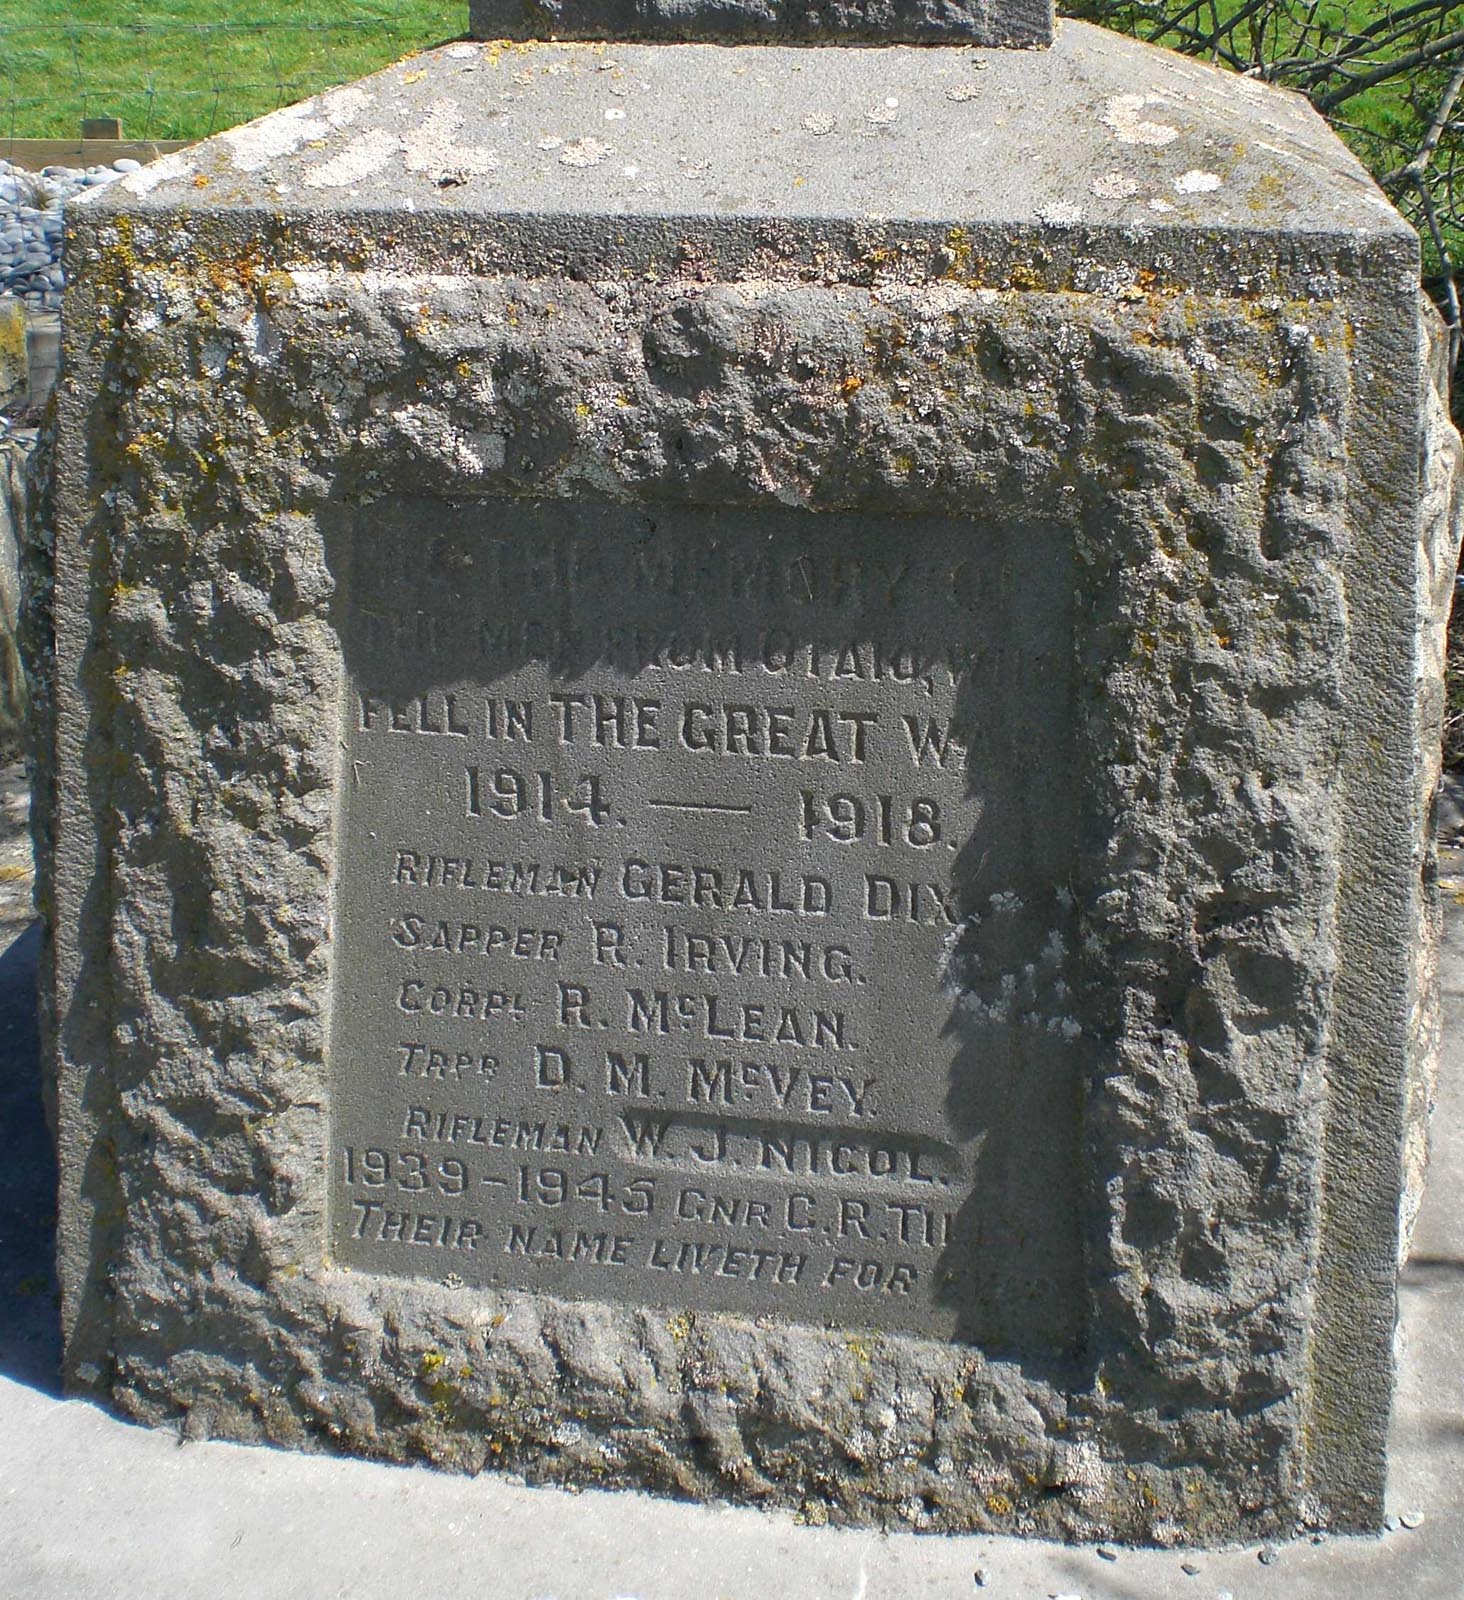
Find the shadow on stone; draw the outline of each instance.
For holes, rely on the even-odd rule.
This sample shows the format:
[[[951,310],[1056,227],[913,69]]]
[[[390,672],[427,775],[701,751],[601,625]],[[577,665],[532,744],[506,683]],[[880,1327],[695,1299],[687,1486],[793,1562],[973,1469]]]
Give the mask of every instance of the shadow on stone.
[[[1464,1258],[1421,1255],[1412,1255],[1406,1262],[1401,1274],[1401,1282],[1411,1285],[1438,1281],[1443,1279],[1464,1277]]]
[[[60,1394],[60,1347],[54,1255],[56,1172],[53,1144],[43,1115],[35,993],[41,925],[33,923],[0,954],[0,1376],[52,1394]]]

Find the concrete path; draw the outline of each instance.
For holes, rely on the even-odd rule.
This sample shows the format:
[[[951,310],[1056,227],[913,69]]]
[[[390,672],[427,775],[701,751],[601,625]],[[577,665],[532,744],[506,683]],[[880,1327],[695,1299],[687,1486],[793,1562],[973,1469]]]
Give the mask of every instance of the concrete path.
[[[24,798],[14,769],[0,776],[0,1094],[0,1600],[227,1600],[234,1596],[290,1600],[762,1600],[957,1600],[976,1595],[1012,1600],[1190,1600],[1464,1600],[1464,984],[1464,851],[1447,853],[1446,1054],[1430,1185],[1404,1281],[1399,1400],[1394,1424],[1393,1529],[1379,1539],[1329,1539],[1221,1552],[1096,1551],[997,1539],[847,1532],[800,1527],[789,1515],[688,1505],[636,1495],[532,1490],[494,1476],[475,1479],[219,1444],[191,1444],[118,1422],[93,1405],[59,1398],[50,1239],[54,1179],[39,1101],[33,1004],[36,930],[23,930],[24,875],[9,875]]]

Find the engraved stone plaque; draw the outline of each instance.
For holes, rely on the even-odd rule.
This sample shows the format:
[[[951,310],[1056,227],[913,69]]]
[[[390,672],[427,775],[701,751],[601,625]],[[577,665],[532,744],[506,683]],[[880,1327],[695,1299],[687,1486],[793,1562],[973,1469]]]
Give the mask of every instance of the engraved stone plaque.
[[[1079,1314],[1077,1021],[1060,976],[1074,830],[1059,729],[1068,723],[1070,575],[1062,529],[938,520],[494,500],[449,505],[398,500],[364,510],[349,537],[344,633],[347,669],[332,1076],[334,1253],[356,1268],[668,1306],[687,1304],[807,1320],[1066,1349]]]

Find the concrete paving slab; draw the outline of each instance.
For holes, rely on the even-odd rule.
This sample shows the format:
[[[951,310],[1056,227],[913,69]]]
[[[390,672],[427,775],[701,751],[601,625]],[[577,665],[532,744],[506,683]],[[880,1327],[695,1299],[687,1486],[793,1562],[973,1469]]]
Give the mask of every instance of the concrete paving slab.
[[[1400,1380],[1393,1430],[1392,1529],[1379,1539],[1330,1539],[1214,1552],[1082,1549],[990,1538],[881,1534],[804,1527],[785,1514],[683,1504],[630,1493],[536,1491],[498,1477],[467,1478],[216,1443],[189,1443],[120,1422],[90,1403],[60,1399],[51,1246],[54,1176],[40,1103],[33,998],[38,932],[16,920],[24,899],[9,881],[0,914],[0,1416],[0,1600],[268,1597],[273,1600],[461,1595],[480,1600],[887,1600],[931,1600],[978,1595],[1023,1600],[1068,1596],[1089,1600],[1347,1600],[1351,1597],[1452,1600],[1464,1594],[1464,1156],[1464,852],[1446,852],[1445,1047],[1431,1180],[1403,1281]],[[18,818],[16,769],[0,775],[0,858],[10,863]]]

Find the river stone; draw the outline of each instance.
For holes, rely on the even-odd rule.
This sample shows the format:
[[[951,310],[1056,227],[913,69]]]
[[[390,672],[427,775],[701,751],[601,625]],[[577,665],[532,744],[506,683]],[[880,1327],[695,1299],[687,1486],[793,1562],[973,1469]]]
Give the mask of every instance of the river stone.
[[[207,1435],[796,1508],[806,1519],[1164,1542],[1379,1525],[1399,1255],[1418,1182],[1434,1040],[1436,905],[1426,814],[1437,770],[1443,620],[1459,535],[1457,452],[1415,238],[1301,100],[1070,22],[1049,51],[455,43],[155,163],[69,209],[67,345],[48,500],[27,526],[33,692],[46,743],[36,810],[49,955],[44,1000],[60,1095],[60,1255],[67,1381],[140,1420]]]

